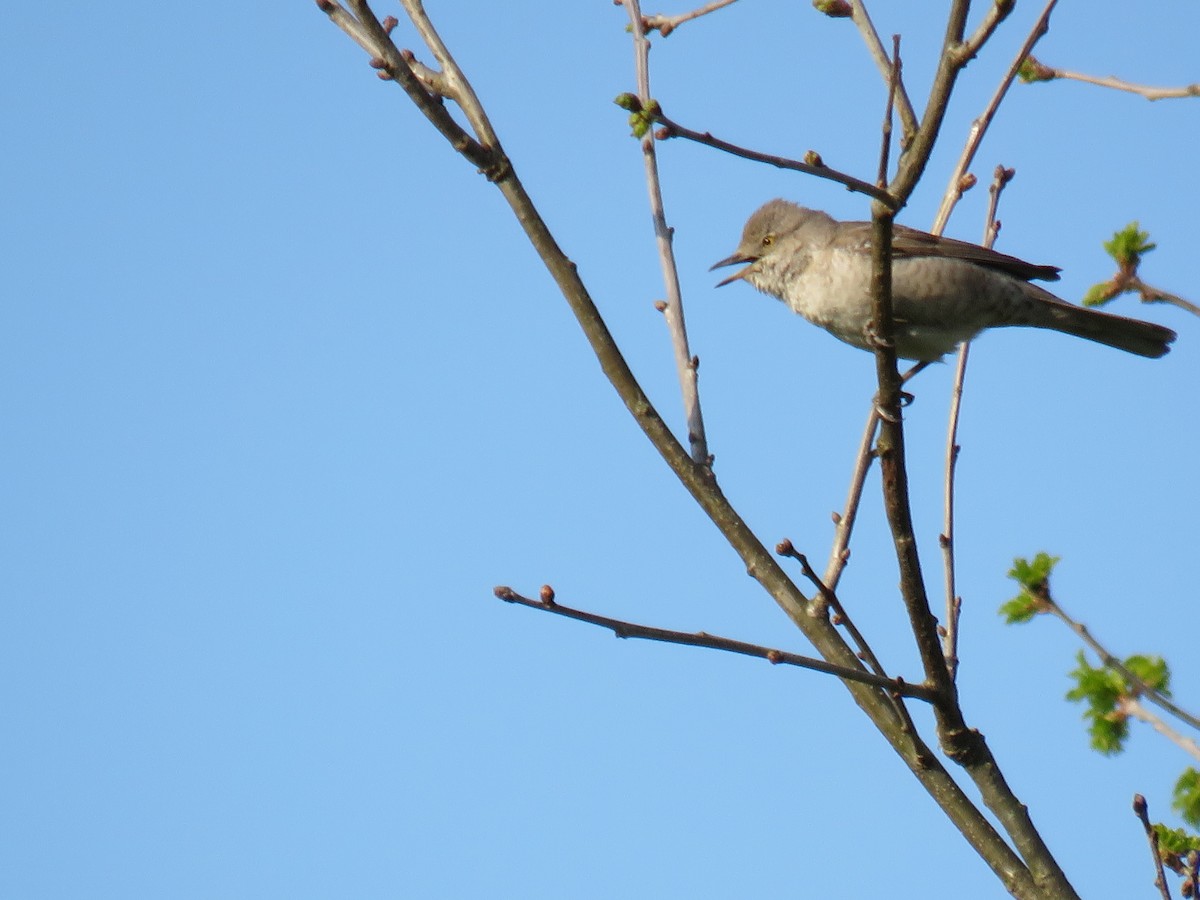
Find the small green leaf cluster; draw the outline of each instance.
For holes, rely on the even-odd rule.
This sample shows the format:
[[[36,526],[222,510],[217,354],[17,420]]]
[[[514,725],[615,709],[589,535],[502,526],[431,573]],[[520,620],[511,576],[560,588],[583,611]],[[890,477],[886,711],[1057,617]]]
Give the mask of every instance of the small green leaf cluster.
[[[1174,786],[1172,806],[1190,826],[1200,828],[1200,772],[1190,767],[1185,770]],[[1200,838],[1192,836],[1192,840],[1198,843],[1188,849],[1200,849]]]
[[[1020,593],[1002,605],[999,611],[1007,624],[1018,624],[1027,622],[1046,610],[1046,602],[1049,596],[1048,582],[1050,574],[1060,559],[1040,551],[1032,562],[1020,557],[1015,558],[1013,566],[1008,573],[1008,577],[1018,582],[1021,588]]]
[[[1159,856],[1165,866],[1180,875],[1188,874],[1187,858],[1191,853],[1200,852],[1200,837],[1190,834],[1183,829],[1172,829],[1160,823],[1153,825],[1158,844]],[[1195,886],[1185,882],[1182,891],[1185,897],[1195,896]]]
[[[1087,703],[1084,718],[1089,721],[1090,747],[1106,755],[1113,755],[1123,751],[1129,733],[1128,716],[1121,707],[1124,700],[1141,692],[1141,686],[1133,684],[1117,669],[1108,665],[1091,667],[1081,650],[1077,655],[1077,668],[1070,673],[1076,685],[1065,695],[1068,700]],[[1125,668],[1144,683],[1165,696],[1169,696],[1169,671],[1164,659],[1135,654],[1122,662]]]
[[[1114,233],[1113,238],[1109,241],[1104,242],[1104,249],[1118,264],[1122,270],[1129,271],[1137,270],[1142,255],[1155,249],[1157,245],[1149,241],[1149,233],[1139,229],[1139,223],[1135,221],[1130,223],[1122,230]]]
[[[636,95],[629,93],[619,94],[613,102],[630,113],[629,120],[633,136],[640,138],[644,137],[652,128],[661,112],[661,108],[655,100],[644,106]]]

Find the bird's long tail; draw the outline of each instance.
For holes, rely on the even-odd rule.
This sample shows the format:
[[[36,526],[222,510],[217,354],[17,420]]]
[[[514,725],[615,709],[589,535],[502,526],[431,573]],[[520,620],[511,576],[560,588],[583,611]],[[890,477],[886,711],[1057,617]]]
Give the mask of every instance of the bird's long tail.
[[[1157,358],[1164,356],[1177,336],[1171,329],[1154,323],[1103,312],[1069,303],[1032,284],[1026,284],[1027,295],[1038,301],[1038,321],[1027,323],[1037,327],[1048,328],[1097,342],[1144,357]]]

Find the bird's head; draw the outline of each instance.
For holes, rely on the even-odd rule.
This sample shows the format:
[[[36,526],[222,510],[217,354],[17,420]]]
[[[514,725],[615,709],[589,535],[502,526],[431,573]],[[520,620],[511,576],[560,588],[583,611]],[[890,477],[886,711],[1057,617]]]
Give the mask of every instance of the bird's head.
[[[710,267],[710,271],[723,267],[744,263],[749,264],[735,274],[719,282],[718,287],[743,279],[757,271],[761,263],[780,251],[781,240],[789,245],[783,252],[792,252],[798,248],[807,228],[817,224],[834,223],[825,213],[808,209],[782,199],[777,199],[768,202],[751,215],[744,227],[740,242],[734,253]]]

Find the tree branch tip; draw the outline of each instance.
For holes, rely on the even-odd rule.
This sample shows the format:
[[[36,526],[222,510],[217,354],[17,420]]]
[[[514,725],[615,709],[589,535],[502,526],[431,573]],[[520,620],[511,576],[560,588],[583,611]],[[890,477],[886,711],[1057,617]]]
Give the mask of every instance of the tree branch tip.
[[[784,556],[794,556],[796,551],[793,544],[790,539],[786,538],[777,543],[775,549],[777,555]]]
[[[509,586],[503,585],[499,585],[493,588],[494,595],[498,598],[506,602],[515,602],[516,598],[516,594]]]
[[[333,12],[338,6],[331,0],[316,0],[316,4],[321,11],[328,14]]]
[[[1148,827],[1148,805],[1145,797],[1139,793],[1134,795],[1132,806],[1135,813]]]
[[[853,9],[851,4],[845,0],[812,0],[812,4],[815,10],[831,18],[851,18],[853,15]]]
[[[544,606],[551,607],[555,606],[555,591],[549,584],[543,584],[539,591],[539,600]]]
[[[390,35],[399,23],[399,19],[394,16],[389,15],[382,20],[380,24],[386,34]]]

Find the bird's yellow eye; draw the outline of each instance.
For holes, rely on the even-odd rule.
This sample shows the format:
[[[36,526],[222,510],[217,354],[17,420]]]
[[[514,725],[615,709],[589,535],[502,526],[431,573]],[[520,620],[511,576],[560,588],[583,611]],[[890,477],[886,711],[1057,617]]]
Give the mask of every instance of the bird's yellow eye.
[[[773,244],[775,237],[773,234],[768,234],[761,240],[762,246],[767,247]]]

